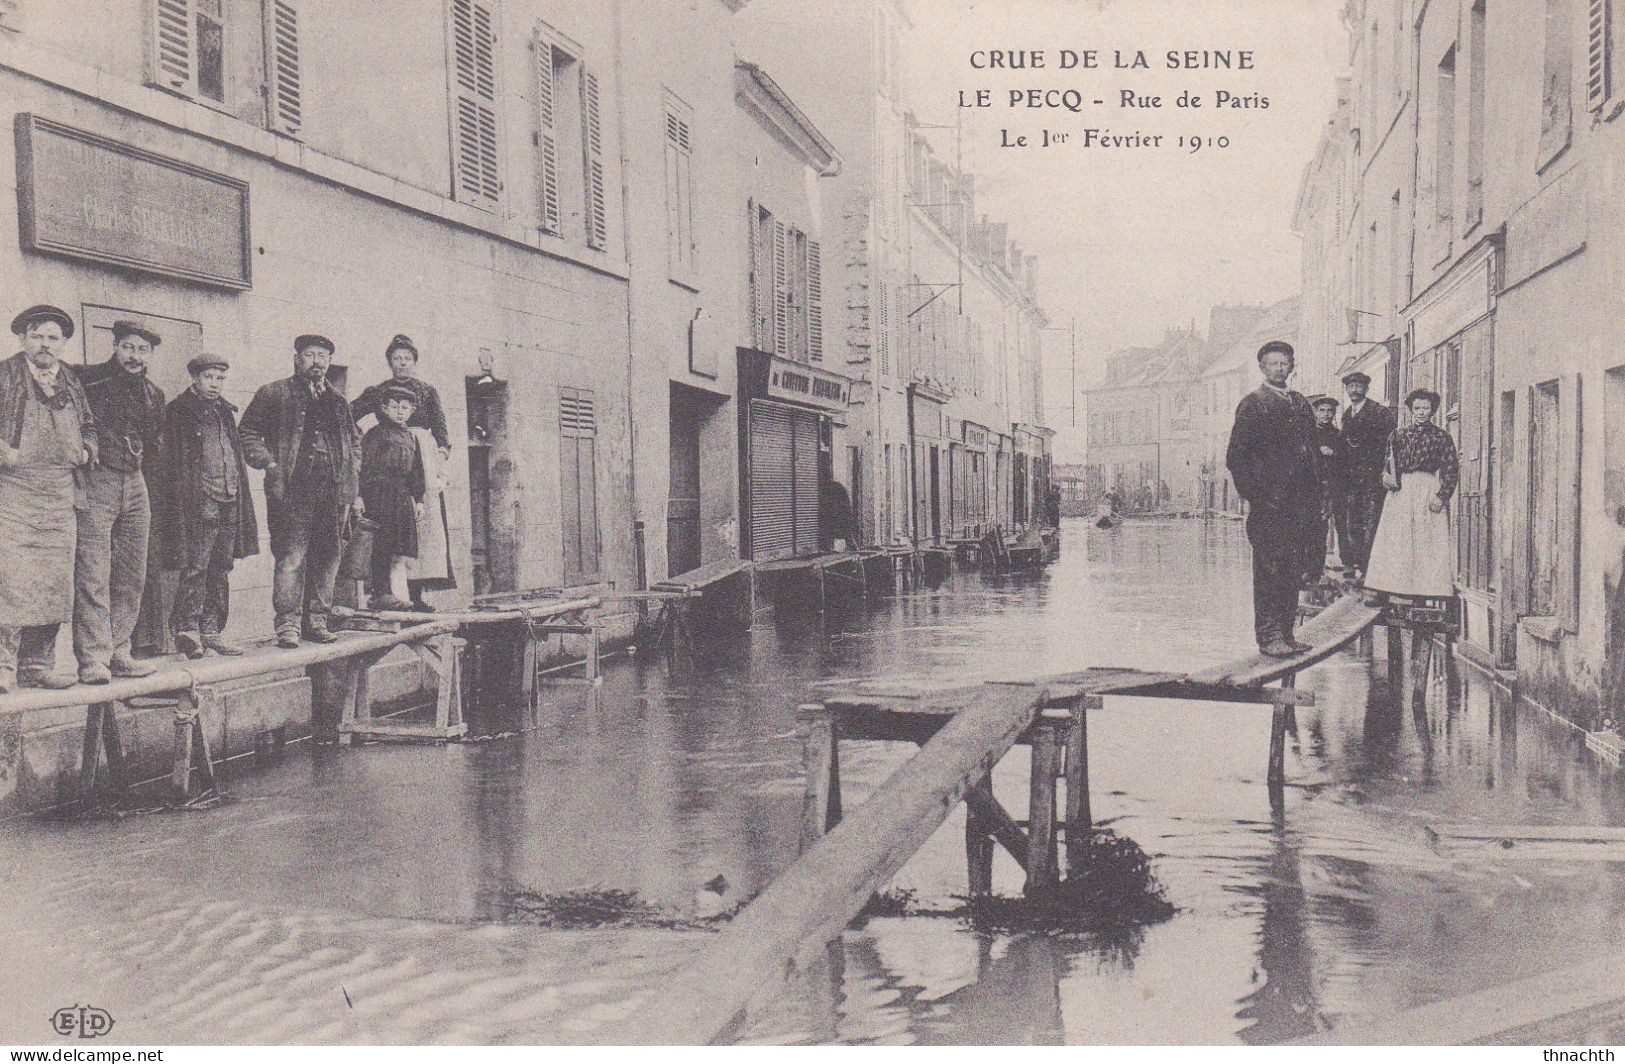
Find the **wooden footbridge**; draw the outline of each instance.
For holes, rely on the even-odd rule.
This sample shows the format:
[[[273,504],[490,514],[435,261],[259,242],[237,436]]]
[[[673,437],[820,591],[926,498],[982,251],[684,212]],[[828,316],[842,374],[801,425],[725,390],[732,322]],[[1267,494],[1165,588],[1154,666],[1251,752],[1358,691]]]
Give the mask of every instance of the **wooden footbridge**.
[[[779,987],[812,962],[963,801],[966,806],[966,871],[971,895],[990,892],[993,848],[1002,846],[1026,872],[1026,894],[1040,897],[1059,885],[1061,855],[1073,871],[1084,860],[1093,826],[1089,799],[1088,716],[1109,697],[1171,698],[1273,706],[1266,776],[1274,802],[1285,785],[1284,748],[1295,705],[1313,703],[1312,693],[1297,690],[1296,674],[1351,646],[1368,641],[1374,625],[1386,623],[1402,669],[1402,627],[1416,627],[1418,648],[1431,642],[1432,629],[1346,595],[1314,615],[1296,634],[1311,648],[1290,658],[1253,657],[1187,674],[1100,667],[1067,674],[952,685],[898,677],[828,686],[820,702],[801,707],[806,771],[800,857],[682,970],[651,1005],[635,1035],[645,1044],[690,1044],[722,1041],[736,1028],[754,997]],[[851,739],[914,742],[920,749],[855,810],[845,813],[841,794],[840,743]],[[1014,745],[1029,746],[1031,763],[1028,819],[1019,821],[993,796],[990,772]]]

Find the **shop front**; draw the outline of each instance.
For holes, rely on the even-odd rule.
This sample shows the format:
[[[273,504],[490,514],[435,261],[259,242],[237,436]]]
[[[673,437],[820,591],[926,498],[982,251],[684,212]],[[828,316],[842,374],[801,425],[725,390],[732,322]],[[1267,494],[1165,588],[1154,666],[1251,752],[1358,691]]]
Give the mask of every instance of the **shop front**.
[[[741,515],[743,554],[758,561],[819,553],[822,534],[821,498],[832,473],[830,449],[835,418],[845,416],[851,381],[838,374],[748,348],[739,348]]]

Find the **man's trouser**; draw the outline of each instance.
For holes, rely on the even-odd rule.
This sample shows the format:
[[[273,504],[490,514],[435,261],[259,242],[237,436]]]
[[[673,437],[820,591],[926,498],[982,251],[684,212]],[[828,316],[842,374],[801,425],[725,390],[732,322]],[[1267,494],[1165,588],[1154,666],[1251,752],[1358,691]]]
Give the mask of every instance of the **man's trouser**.
[[[1362,485],[1351,488],[1346,496],[1339,528],[1339,550],[1345,569],[1357,569],[1363,573],[1367,565],[1371,547],[1387,491],[1379,485],[1374,487]]]
[[[1253,555],[1253,573],[1255,636],[1261,648],[1277,638],[1290,641],[1295,630],[1299,597],[1305,570],[1306,541],[1315,535],[1317,512],[1253,505],[1247,518],[1246,528]]]
[[[200,518],[194,524],[194,537],[179,577],[173,614],[173,628],[177,632],[215,636],[224,631],[229,615],[229,579],[234,563],[233,555],[237,531],[235,502],[222,503],[206,498]]]
[[[326,629],[342,553],[341,530],[345,504],[340,500],[337,483],[324,477],[294,478],[286,485],[282,505],[282,551],[275,557],[273,595],[277,635],[299,635],[301,628]]]
[[[79,513],[77,527],[73,629],[74,651],[80,666],[107,665],[113,655],[129,658],[131,639],[139,614],[146,574],[150,513],[147,487],[142,473],[100,468],[88,470],[85,508]]]
[[[55,648],[60,622],[50,624],[20,627],[0,625],[0,674],[8,677],[19,674],[23,676],[39,676],[50,673],[55,668]]]

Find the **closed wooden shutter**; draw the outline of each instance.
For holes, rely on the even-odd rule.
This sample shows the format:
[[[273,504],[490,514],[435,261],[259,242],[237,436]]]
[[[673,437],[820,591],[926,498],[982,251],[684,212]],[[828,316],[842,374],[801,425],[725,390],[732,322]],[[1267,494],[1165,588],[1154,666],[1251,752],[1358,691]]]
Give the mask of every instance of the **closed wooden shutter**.
[[[1556,555],[1558,566],[1556,577],[1556,614],[1565,630],[1576,634],[1579,629],[1582,555],[1581,532],[1584,524],[1581,508],[1582,493],[1581,460],[1584,445],[1582,420],[1583,402],[1583,380],[1580,374],[1567,374],[1561,378],[1557,437],[1559,450],[1558,548]]]
[[[497,82],[494,22],[491,5],[475,0],[451,0],[452,65],[453,181],[454,198],[485,210],[495,210],[501,191],[496,106]]]
[[[799,555],[817,553],[819,549],[819,477],[820,425],[819,416],[796,410],[792,415],[794,502],[795,553]]]
[[[298,9],[288,0],[267,0],[265,11],[265,54],[267,94],[267,124],[272,131],[289,136],[297,136],[302,128],[302,92]]]
[[[794,470],[791,415],[787,408],[752,400],[749,415],[750,481],[748,486],[750,506],[750,558],[761,560],[790,555],[795,549]]]
[[[789,314],[789,273],[790,269],[787,228],[781,223],[775,222],[773,226],[774,296],[774,352],[784,357],[790,357],[789,333],[790,329]]]
[[[821,251],[818,242],[808,239],[807,244],[807,319],[808,353],[810,362],[821,362],[823,357],[822,287],[821,274]]]
[[[745,230],[747,249],[747,282],[748,320],[750,324],[752,347],[760,347],[759,327],[762,311],[762,297],[757,234],[757,208],[753,199],[747,199],[747,225]]]
[[[1588,110],[1598,111],[1608,100],[1611,90],[1611,0],[1588,0],[1587,46],[1587,96]]]
[[[567,584],[593,582],[599,578],[599,551],[596,509],[596,424],[593,392],[588,390],[560,388],[560,509],[564,580]]]
[[[755,243],[754,260],[757,278],[756,299],[756,316],[753,333],[753,343],[758,350],[773,351],[777,302],[776,297],[775,266],[772,214],[758,206],[752,232]]]
[[[583,132],[586,239],[588,246],[595,249],[603,249],[607,241],[607,211],[604,172],[600,98],[597,76],[590,71],[583,71],[581,82],[581,108]]]
[[[891,353],[891,334],[888,283],[883,278],[876,283],[876,299],[877,309],[875,326],[876,334],[874,346],[877,350],[879,370],[881,374],[890,374],[892,368]]]
[[[557,235],[561,230],[561,211],[553,46],[547,38],[538,35],[532,42],[534,72],[533,85],[535,132],[533,141],[536,153],[538,225],[542,230]]]
[[[195,91],[195,51],[194,16],[190,0],[152,0],[150,21],[151,29],[149,65],[149,76],[151,83],[163,88],[189,95]]]
[[[679,113],[679,103],[668,99],[666,115],[666,139],[665,144],[668,226],[668,248],[669,268],[675,276],[686,277],[694,270],[695,238],[693,216],[692,139],[691,123],[685,110]]]

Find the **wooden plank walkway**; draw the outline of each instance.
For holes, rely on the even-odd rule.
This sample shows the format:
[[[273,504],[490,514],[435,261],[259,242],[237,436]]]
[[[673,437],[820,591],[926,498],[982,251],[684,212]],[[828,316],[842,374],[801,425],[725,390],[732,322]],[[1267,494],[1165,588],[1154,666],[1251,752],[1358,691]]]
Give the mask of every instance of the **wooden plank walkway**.
[[[1554,860],[1625,861],[1625,828],[1563,825],[1501,825],[1429,824],[1427,830],[1432,845],[1440,854]]]
[[[1039,686],[995,689],[983,701],[952,718],[918,753],[889,777],[867,801],[809,849],[669,982],[652,1005],[625,1033],[638,1044],[711,1044],[727,1036],[755,995],[778,988],[808,962],[857,915],[872,894],[891,878],[953,811],[972,785],[984,778],[1036,716],[1049,694]]]

